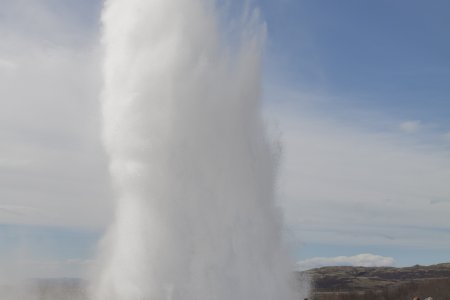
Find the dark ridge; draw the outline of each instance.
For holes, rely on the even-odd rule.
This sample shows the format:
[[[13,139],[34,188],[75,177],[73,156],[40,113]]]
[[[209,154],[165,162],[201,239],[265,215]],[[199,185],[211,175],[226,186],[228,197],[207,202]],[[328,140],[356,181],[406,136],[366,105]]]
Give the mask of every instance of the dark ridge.
[[[362,299],[366,300],[375,299],[381,300],[400,299],[411,299],[415,296],[419,296],[422,300],[427,297],[431,297],[435,300],[442,299],[450,299],[450,263],[436,264],[438,265],[424,266],[417,265],[415,266],[402,268],[386,267],[350,267],[346,266],[334,267],[323,267],[302,272],[298,272],[299,278],[306,276],[311,278],[313,290],[312,298],[319,300],[339,300]]]

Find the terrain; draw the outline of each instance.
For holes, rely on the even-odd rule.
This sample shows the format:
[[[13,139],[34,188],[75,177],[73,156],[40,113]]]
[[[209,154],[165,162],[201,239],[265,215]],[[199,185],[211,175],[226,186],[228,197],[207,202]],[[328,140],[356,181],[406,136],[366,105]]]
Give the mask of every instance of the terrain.
[[[0,299],[3,300],[87,300],[87,282],[84,280],[73,278],[51,278],[47,279],[30,279],[24,282],[20,282],[5,284],[0,284]]]
[[[299,278],[306,276],[310,278],[312,283],[312,299],[317,300],[377,299],[381,300],[402,299],[411,299],[415,296],[419,296],[422,300],[427,297],[431,297],[435,300],[442,299],[450,299],[450,263],[445,263],[429,266],[415,266],[402,268],[386,267],[350,267],[346,266],[332,267],[324,267],[310,270],[303,272],[299,272]]]
[[[297,273],[299,281],[309,278],[312,284],[310,300],[370,300],[374,299],[381,300],[410,300],[417,295],[422,299],[431,297],[435,300],[450,300],[450,263],[445,263],[428,266],[415,266],[403,268],[385,267],[350,267],[346,266],[332,267],[324,267]],[[30,300],[87,300],[87,282],[79,279],[34,279],[19,288],[7,285],[0,285],[0,299],[11,300],[23,299]]]

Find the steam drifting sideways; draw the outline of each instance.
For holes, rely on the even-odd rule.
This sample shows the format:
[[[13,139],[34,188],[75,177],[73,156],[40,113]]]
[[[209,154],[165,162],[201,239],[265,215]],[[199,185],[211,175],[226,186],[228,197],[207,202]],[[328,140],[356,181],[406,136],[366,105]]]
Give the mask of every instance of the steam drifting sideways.
[[[281,218],[274,201],[276,173],[276,152],[266,136],[261,115],[260,86],[262,48],[264,40],[264,27],[259,20],[256,11],[251,11],[239,27],[236,40],[223,33],[214,0],[107,0],[102,17],[105,58],[103,67],[104,85],[102,95],[103,135],[116,202],[115,220],[103,242],[99,272],[94,284],[92,298],[99,300],[149,299],[198,300],[295,300],[290,262],[281,241]]]

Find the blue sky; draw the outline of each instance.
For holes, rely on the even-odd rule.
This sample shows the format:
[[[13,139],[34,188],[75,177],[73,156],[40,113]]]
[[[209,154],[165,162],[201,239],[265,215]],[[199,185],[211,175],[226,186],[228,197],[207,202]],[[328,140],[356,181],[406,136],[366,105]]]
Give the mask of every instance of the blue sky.
[[[317,257],[327,258],[330,264],[336,256],[346,256],[350,265],[355,255],[366,253],[390,258],[399,266],[450,261],[450,151],[450,68],[450,3],[446,1],[405,1],[258,0],[257,4],[267,25],[268,32],[264,79],[264,98],[269,131],[282,139],[283,149],[278,201],[285,211],[287,241],[291,246],[295,260],[306,262]],[[0,32],[5,42],[0,47],[0,76],[5,85],[0,88],[0,100],[4,109],[0,113],[1,155],[0,166],[0,262],[5,266],[16,260],[36,269],[35,276],[79,276],[92,259],[96,244],[112,215],[105,170],[105,160],[97,135],[99,122],[97,97],[100,85],[98,44],[100,1],[33,1],[10,1],[3,2],[0,17]]]
[[[297,132],[315,130],[317,134],[310,140],[320,145],[316,147],[327,158],[338,174],[327,176],[337,182],[348,173],[353,183],[342,183],[350,189],[364,189],[367,198],[371,198],[375,192],[373,181],[385,177],[383,171],[404,174],[405,184],[393,193],[387,193],[382,186],[377,190],[377,197],[394,198],[386,204],[383,199],[371,200],[369,205],[360,199],[349,202],[341,197],[353,197],[349,192],[335,191],[337,205],[352,207],[367,206],[375,212],[396,218],[388,206],[394,202],[402,203],[396,214],[410,215],[408,206],[420,210],[411,199],[400,200],[403,196],[413,198],[420,192],[410,192],[410,186],[418,183],[420,176],[409,176],[401,171],[406,169],[399,164],[418,164],[411,175],[430,162],[419,162],[419,156],[437,157],[436,152],[443,156],[443,164],[435,162],[437,167],[448,168],[448,140],[450,105],[450,41],[446,38],[450,25],[448,1],[316,1],[261,1],[263,14],[268,24],[268,55],[266,67],[266,96],[269,107],[287,106],[279,115],[281,131],[285,136],[286,163],[300,168],[307,166],[290,158],[293,140],[306,137],[290,137],[289,132],[292,124],[307,118]],[[315,230],[334,230],[334,235],[357,236],[332,242],[326,237],[313,241],[307,238],[302,229],[298,229],[306,242],[295,251],[298,258],[306,260],[313,257],[352,256],[361,253],[371,253],[394,258],[396,265],[426,264],[449,260],[449,245],[443,247],[431,242],[396,242],[403,235],[435,235],[436,231],[447,232],[442,237],[448,239],[448,221],[443,223],[439,229],[420,225],[416,227],[406,220],[403,224],[381,224],[375,219],[368,222],[354,222],[349,215],[347,221],[332,221],[330,226]],[[398,151],[398,157],[411,156],[403,162],[392,160],[398,167],[391,171],[382,165],[387,161],[381,158],[376,168],[366,161],[385,155],[391,156]],[[337,155],[327,147],[354,154],[355,159],[344,164],[336,163],[346,155]],[[311,173],[298,176],[299,181],[312,182],[323,180],[326,176]],[[374,243],[363,236],[384,235],[393,231],[393,237]],[[369,147],[361,151],[366,143],[373,143],[373,147],[381,146],[377,152],[371,153]],[[434,192],[432,185],[426,185],[419,191],[430,195]],[[435,180],[444,182],[450,179],[447,173],[436,176]],[[287,109],[293,121],[283,127]],[[423,210],[417,217],[423,219],[434,217]],[[299,206],[299,211],[306,206],[327,210],[319,205],[304,204]],[[297,202],[302,190],[297,190],[298,194],[291,193],[285,198],[294,197]],[[349,145],[343,146],[339,141],[328,143],[336,137]],[[317,201],[319,196],[312,192],[310,201]],[[413,149],[425,149],[418,157]],[[353,169],[370,169],[366,174]],[[448,189],[441,198],[448,199]],[[320,164],[312,164],[320,168],[327,168]],[[336,229],[344,223],[350,226]],[[322,199],[325,206],[332,203]],[[449,206],[441,208],[450,213]],[[293,155],[301,155],[301,148]],[[380,201],[379,205],[373,205],[374,201]],[[405,205],[405,213],[400,209]],[[286,181],[296,177],[292,175]]]
[[[281,76],[284,82],[315,92],[319,91],[333,97],[332,109],[346,109],[350,107],[369,110],[377,110],[398,118],[409,118],[432,122],[444,122],[448,125],[448,113],[450,109],[448,98],[450,87],[447,83],[450,75],[450,62],[448,58],[450,43],[447,38],[449,25],[448,13],[450,4],[446,1],[434,1],[427,3],[420,1],[345,1],[263,1],[264,15],[269,25],[269,54],[276,59],[268,61],[269,68]]]

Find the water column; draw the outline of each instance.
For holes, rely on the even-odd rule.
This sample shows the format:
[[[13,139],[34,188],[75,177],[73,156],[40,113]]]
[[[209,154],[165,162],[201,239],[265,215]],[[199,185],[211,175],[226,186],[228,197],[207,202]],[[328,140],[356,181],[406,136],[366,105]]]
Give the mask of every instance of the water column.
[[[104,58],[103,67],[104,85],[102,94],[103,138],[109,165],[116,206],[115,220],[103,242],[99,257],[100,265],[93,291],[94,300],[172,299],[177,300],[290,300],[295,298],[291,283],[291,265],[282,244],[280,213],[274,202],[276,174],[276,154],[266,136],[261,113],[260,89],[262,48],[265,29],[253,11],[240,21],[238,38],[230,42],[219,23],[215,0],[107,0],[102,13]]]

